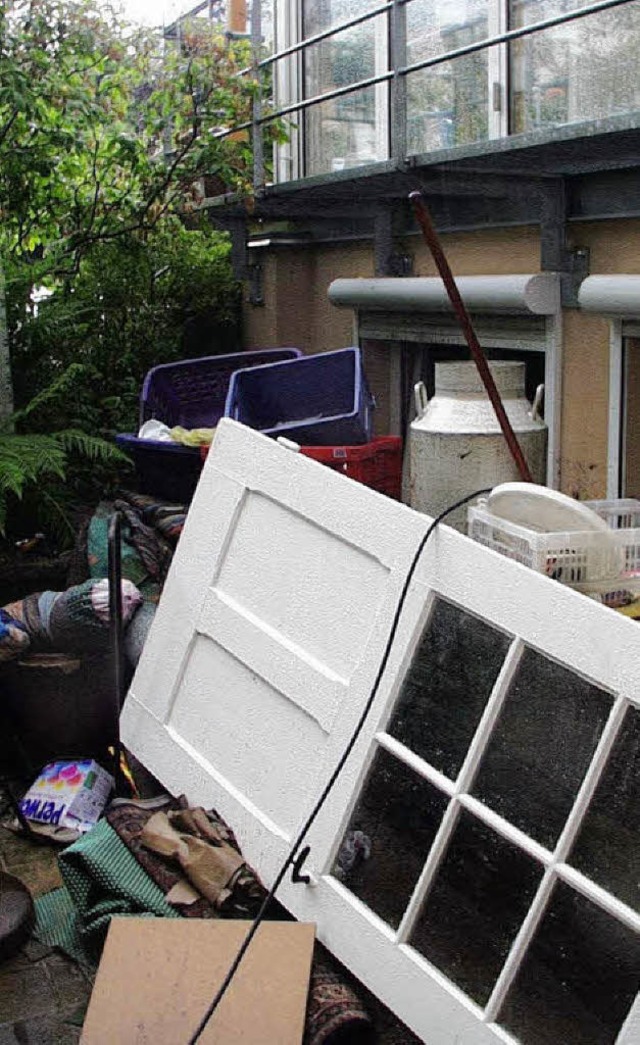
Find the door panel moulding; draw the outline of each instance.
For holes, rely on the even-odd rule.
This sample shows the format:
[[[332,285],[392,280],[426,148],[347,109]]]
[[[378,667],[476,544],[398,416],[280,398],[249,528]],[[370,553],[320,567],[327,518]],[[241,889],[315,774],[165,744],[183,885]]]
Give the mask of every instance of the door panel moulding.
[[[589,877],[570,855],[625,728],[640,715],[637,624],[441,525],[434,531],[413,573],[378,689],[350,756],[305,839],[309,883],[286,875],[277,897],[299,920],[316,922],[318,938],[429,1045],[493,1045],[515,1042],[502,1009],[558,892],[569,890],[596,918],[608,920],[636,954],[640,944],[640,915],[612,885]],[[170,791],[185,794],[191,803],[216,807],[234,829],[244,854],[268,887],[350,740],[372,692],[410,565],[432,520],[225,418],[207,459],[122,716],[123,742]],[[442,959],[421,952],[415,937],[424,901],[437,889],[459,826],[465,824],[537,869],[541,885],[531,893],[483,1001],[473,997]],[[418,855],[416,886],[407,883],[404,867],[414,850],[375,835],[364,868],[391,870],[393,899],[401,889],[403,913],[395,921],[378,909],[385,881],[361,899],[348,862],[351,822],[380,756],[399,778],[410,782],[411,807],[433,793],[445,812],[430,850]],[[482,774],[498,732],[502,751],[509,751],[507,708],[525,713],[525,732],[537,721],[548,742],[515,745],[516,760],[496,776]],[[549,773],[533,771],[555,809],[565,809],[553,835],[537,801],[525,802],[523,751],[546,762]],[[632,1045],[640,1011],[626,979],[611,1042]],[[429,691],[436,663],[432,649],[451,664],[465,660],[456,695],[437,704],[449,672]],[[466,738],[456,757],[459,770],[441,763],[442,746],[458,745],[461,728]],[[385,790],[372,804],[376,824],[388,816]],[[415,838],[412,822],[392,821],[399,838]],[[497,805],[490,795],[507,771],[508,791]],[[456,705],[455,729],[446,728],[447,708]],[[439,729],[432,753],[420,746]],[[470,720],[468,701],[484,693]],[[535,818],[529,826],[518,819],[520,808]],[[575,774],[577,744],[585,767]],[[523,799],[511,814],[509,795]],[[614,960],[626,961],[621,944]]]

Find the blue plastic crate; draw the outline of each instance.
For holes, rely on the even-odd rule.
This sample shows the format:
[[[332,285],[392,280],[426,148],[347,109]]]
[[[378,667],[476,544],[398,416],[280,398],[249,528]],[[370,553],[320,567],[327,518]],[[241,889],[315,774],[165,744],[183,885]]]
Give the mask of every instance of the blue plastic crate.
[[[239,353],[191,359],[157,366],[149,370],[144,380],[140,397],[140,427],[147,420],[155,418],[172,427],[179,425],[186,428],[214,427],[223,415],[230,379],[233,372],[238,369],[297,358],[302,354],[298,348],[254,349]]]
[[[179,444],[141,439],[132,434],[120,434],[116,436],[116,444],[133,459],[136,477],[135,487],[139,492],[153,495],[165,500],[180,504],[188,504],[193,496],[202,470],[203,462],[199,447],[186,447]]]
[[[369,390],[363,370],[360,349],[354,347],[304,357],[294,360],[238,370],[231,379],[224,414],[270,436],[285,435],[302,444],[311,445],[363,444],[371,440],[374,400]]]

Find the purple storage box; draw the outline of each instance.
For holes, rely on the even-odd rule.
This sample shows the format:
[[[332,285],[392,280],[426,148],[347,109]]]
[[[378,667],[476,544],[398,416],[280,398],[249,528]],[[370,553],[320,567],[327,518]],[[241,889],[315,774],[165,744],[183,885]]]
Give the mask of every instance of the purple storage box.
[[[170,427],[179,425],[185,428],[214,427],[223,414],[231,375],[238,369],[298,358],[302,353],[298,348],[255,349],[233,354],[204,357],[159,365],[149,370],[144,380],[140,398],[140,428],[145,421],[154,418],[164,422]]]
[[[360,349],[356,346],[288,361],[239,370],[232,377],[225,407],[225,415],[271,436],[285,435],[303,445],[357,445],[371,441],[374,400],[369,390],[363,370]]]
[[[223,413],[231,375],[240,367],[297,359],[302,353],[298,348],[251,349],[245,352],[186,360],[157,366],[149,370],[144,381],[140,397],[140,425],[152,418],[162,421],[170,427],[179,426],[186,428],[215,427]],[[193,496],[203,465],[200,449],[166,442],[140,439],[134,434],[124,433],[116,436],[116,444],[133,458],[136,472],[136,487],[141,492],[179,503],[188,503]]]

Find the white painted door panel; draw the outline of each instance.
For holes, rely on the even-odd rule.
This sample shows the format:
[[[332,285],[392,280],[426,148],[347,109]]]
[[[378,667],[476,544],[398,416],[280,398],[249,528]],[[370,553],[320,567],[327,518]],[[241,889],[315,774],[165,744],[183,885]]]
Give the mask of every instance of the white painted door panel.
[[[355,721],[376,670],[375,660],[399,595],[404,576],[423,529],[422,517],[233,422],[221,422],[170,570],[156,618],[131,687],[122,719],[123,739],[167,787],[214,805],[232,822],[247,856],[267,878],[276,871],[288,845],[337,756],[335,725],[339,718],[338,742]]]
[[[640,954],[640,898],[637,894],[637,810],[630,775],[640,767],[639,625],[440,526],[429,542],[413,577],[379,690],[356,746],[307,838],[312,885],[284,881],[277,896],[299,918],[317,922],[319,938],[430,1045],[477,1045],[513,1041],[633,1045],[639,1040],[634,961]],[[268,884],[350,738],[373,685],[409,564],[431,521],[231,422],[222,422],[200,483],[123,716],[123,740],[169,789],[218,808],[234,827],[247,857]],[[598,976],[611,988],[606,1011],[598,1009]],[[349,864],[357,832],[369,859]]]

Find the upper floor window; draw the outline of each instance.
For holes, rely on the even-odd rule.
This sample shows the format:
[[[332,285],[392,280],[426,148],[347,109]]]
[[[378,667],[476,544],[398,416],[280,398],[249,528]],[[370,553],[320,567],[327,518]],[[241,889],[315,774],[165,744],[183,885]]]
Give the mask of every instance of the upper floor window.
[[[465,47],[592,6],[593,0],[404,0],[393,7],[378,0],[277,0],[279,36],[275,51],[299,42],[322,37],[276,63],[276,93],[278,106],[329,96],[293,115],[292,143],[285,147],[288,165],[278,164],[279,179],[330,173],[396,157],[425,154],[513,135],[640,111],[640,65],[636,58],[640,36],[640,0],[543,28],[535,33],[448,58]],[[426,67],[394,74],[433,59],[444,59]],[[363,86],[349,93],[333,93],[364,82]]]

